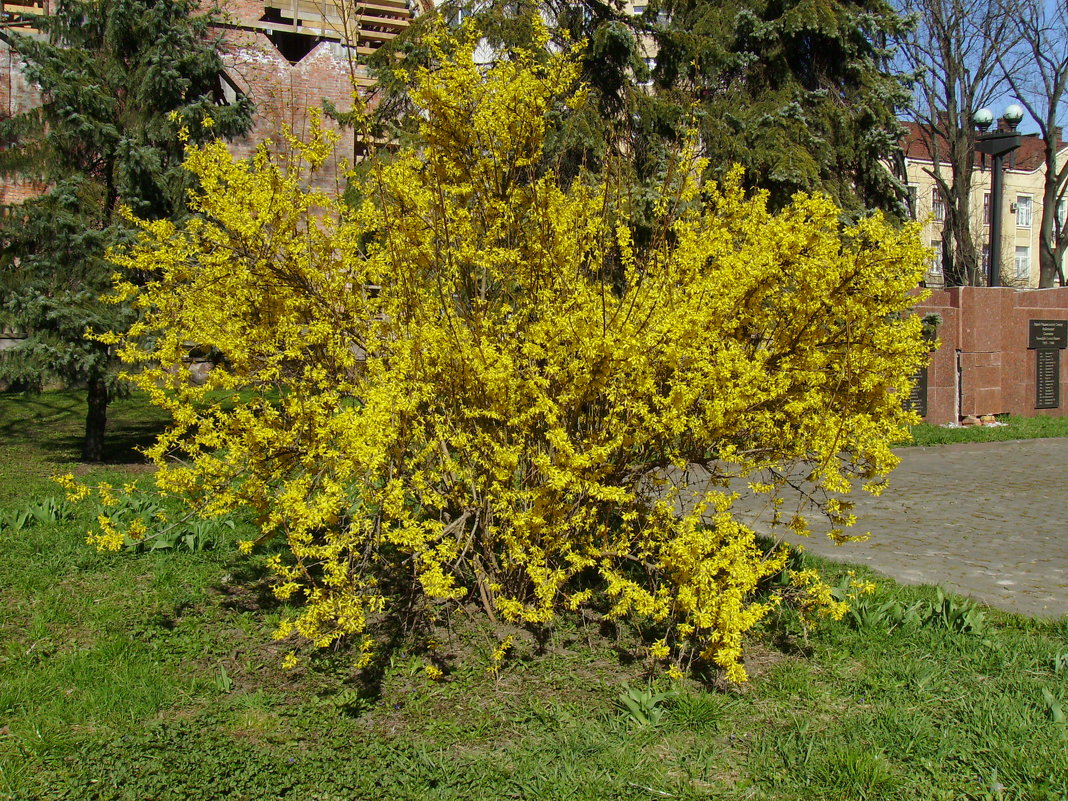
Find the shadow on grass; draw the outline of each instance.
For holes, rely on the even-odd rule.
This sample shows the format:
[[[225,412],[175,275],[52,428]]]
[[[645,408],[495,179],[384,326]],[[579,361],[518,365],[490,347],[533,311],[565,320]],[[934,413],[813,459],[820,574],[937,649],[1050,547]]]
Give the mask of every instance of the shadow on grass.
[[[8,446],[31,448],[41,454],[48,462],[65,463],[79,461],[83,442],[86,405],[83,393],[72,390],[36,393],[10,391],[0,392],[0,439]],[[104,445],[103,464],[140,464],[145,462],[141,449],[151,445],[166,428],[167,420],[163,413],[149,406],[144,399],[135,396],[130,398],[117,398],[109,405],[108,422]]]
[[[69,393],[31,393],[10,390],[0,392],[0,399],[5,409],[3,417],[0,421],[0,434],[7,438],[30,439],[26,427],[34,423],[47,421],[51,423],[60,418],[68,427],[71,421],[81,420],[85,413],[85,403]]]
[[[250,562],[246,560],[233,560],[228,565],[228,579],[223,583],[214,585],[212,589],[224,598],[219,605],[228,611],[260,613],[277,609],[283,605],[271,590],[270,573],[264,565]]]
[[[132,424],[127,423],[117,430],[109,428],[105,436],[102,463],[112,465],[143,464],[147,462],[142,450],[155,443],[156,439],[165,429],[165,423],[152,421]],[[80,434],[68,434],[63,436],[54,435],[50,438],[39,441],[38,446],[41,450],[49,454],[51,461],[62,462],[79,461],[84,437]]]

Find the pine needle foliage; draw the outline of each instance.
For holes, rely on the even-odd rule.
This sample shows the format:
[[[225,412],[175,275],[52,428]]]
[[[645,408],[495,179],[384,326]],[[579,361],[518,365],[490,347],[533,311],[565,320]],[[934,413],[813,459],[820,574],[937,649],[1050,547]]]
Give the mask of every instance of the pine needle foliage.
[[[101,460],[107,403],[115,386],[112,354],[107,347],[85,338],[85,331],[122,330],[133,319],[129,307],[102,304],[98,297],[109,288],[115,267],[105,259],[106,250],[130,240],[132,228],[120,213],[124,207],[145,219],[184,217],[186,193],[192,186],[192,175],[182,168],[183,146],[176,133],[185,124],[202,137],[233,136],[249,129],[252,108],[244,98],[221,108],[216,103],[218,79],[222,66],[210,26],[213,16],[199,12],[197,3],[186,0],[58,0],[49,15],[38,18],[42,36],[4,34],[11,48],[18,54],[26,77],[40,89],[41,106],[0,121],[0,174],[36,183],[43,189],[39,197],[4,210],[0,291],[0,323],[29,335],[17,348],[5,352],[0,364],[0,379],[34,390],[50,380],[88,387],[89,403],[83,458],[92,462]],[[217,127],[210,133],[199,124],[209,112]]]
[[[913,228],[897,229],[875,216],[843,229],[838,208],[824,195],[799,195],[780,214],[769,213],[766,194],[744,195],[738,171],[719,184],[706,183],[692,147],[680,155],[656,202],[657,233],[645,247],[633,243],[629,185],[584,173],[567,182],[541,158],[552,114],[588,102],[573,51],[517,50],[487,70],[474,62],[475,41],[432,31],[438,67],[413,71],[413,100],[422,113],[419,143],[364,162],[351,203],[307,188],[306,176],[331,153],[328,136],[294,143],[292,159],[259,152],[252,162],[235,162],[220,142],[190,149],[187,164],[200,184],[188,222],[144,221],[139,246],[116,259],[124,270],[153,275],[147,285],[120,284],[115,299],[143,313],[127,335],[107,338],[136,370],[132,377],[175,421],[149,453],[159,466],[157,485],[208,516],[251,507],[262,533],[245,551],[279,538],[286,546],[268,557],[278,597],[299,603],[276,636],[321,647],[351,641],[366,665],[382,614],[448,615],[461,604],[480,603],[491,617],[537,628],[586,605],[658,630],[651,657],[701,657],[742,681],[742,638],[781,598],[755,595],[761,581],[784,569],[785,553],[766,549],[732,515],[731,477],[748,476],[772,497],[798,474],[816,494],[863,485],[876,492],[896,460],[888,447],[915,417],[902,408],[902,393],[926,354],[909,292],[923,272],[925,253]],[[89,541],[113,549],[154,536],[151,523],[104,514]],[[191,341],[224,352],[226,361],[199,387],[176,370]],[[805,574],[792,589],[833,615],[845,612],[815,577]],[[846,505],[830,500],[822,508],[844,528],[852,522]]]
[[[896,116],[910,101],[906,77],[893,69],[893,45],[907,25],[886,0],[729,0],[649,0],[635,16],[618,0],[449,0],[375,57],[375,67],[380,83],[379,118],[404,132],[419,124],[409,100],[405,66],[433,64],[433,51],[422,43],[422,30],[442,19],[475,26],[484,40],[478,55],[487,62],[530,44],[543,20],[556,47],[584,42],[579,64],[592,101],[578,110],[555,116],[547,132],[546,157],[560,166],[566,177],[581,165],[597,170],[610,161],[617,170],[625,165],[635,181],[655,185],[697,120],[701,155],[709,159],[710,178],[722,179],[735,163],[745,166],[745,186],[767,190],[772,208],[784,207],[796,191],[825,191],[851,216],[876,208],[904,218],[906,193],[902,181],[887,168],[899,159],[904,131]]]
[[[769,190],[775,206],[785,204],[796,191],[824,190],[848,213],[875,208],[903,215],[904,188],[887,167],[899,152],[903,132],[896,114],[906,108],[910,97],[905,76],[893,70],[893,45],[907,24],[885,0],[764,0],[722,3],[705,0],[655,0],[649,5],[650,32],[657,45],[654,89],[666,102],[699,104],[703,140],[721,171],[733,162],[744,164],[750,184]]]

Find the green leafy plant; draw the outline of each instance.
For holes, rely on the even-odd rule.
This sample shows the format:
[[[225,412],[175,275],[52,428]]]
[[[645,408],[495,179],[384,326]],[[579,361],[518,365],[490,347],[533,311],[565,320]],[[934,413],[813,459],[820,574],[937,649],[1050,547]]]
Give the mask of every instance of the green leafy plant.
[[[1066,716],[1060,699],[1056,697],[1050,689],[1043,687],[1041,690],[1044,704],[1047,714],[1054,723],[1063,727],[1066,726]]]
[[[214,685],[216,690],[221,694],[227,694],[233,689],[233,681],[224,666],[220,665],[214,677]]]
[[[985,633],[987,626],[985,612],[979,609],[975,603],[967,600],[959,601],[944,594],[940,587],[936,589],[937,600],[931,617],[943,627],[955,632],[981,635]]]
[[[320,704],[333,708],[339,712],[353,717],[361,715],[373,707],[373,701],[363,696],[356,690],[350,688],[341,691],[336,694],[320,700]]]
[[[902,604],[896,601],[888,601],[878,605],[862,600],[853,604],[850,609],[848,618],[855,628],[863,630],[881,628],[891,631],[902,625],[919,625],[922,621],[920,604],[914,604],[906,609]]]
[[[650,687],[644,688],[634,688],[628,687],[617,697],[617,705],[623,714],[624,718],[632,725],[642,727],[659,725],[665,712],[664,702],[672,698],[674,694],[670,692],[659,692]]]
[[[221,534],[226,531],[233,532],[236,528],[235,520],[229,517],[217,518],[194,518],[189,515],[172,523],[166,507],[149,495],[123,494],[98,505],[98,514],[105,514],[115,521],[120,521],[132,531],[138,532],[136,536],[127,535],[124,540],[125,546],[137,552],[168,550],[181,550],[197,553],[216,547],[222,539]]]
[[[720,695],[704,692],[686,693],[688,692],[678,692],[671,699],[671,717],[672,723],[689,731],[708,730],[715,730],[730,711],[732,702]]]
[[[49,497],[35,503],[31,503],[18,509],[9,512],[5,515],[0,517],[0,533],[12,533],[22,531],[37,525],[46,525],[73,519],[74,514],[69,503],[63,499]]]
[[[917,689],[922,691],[928,688],[941,674],[939,667],[935,664],[919,661],[909,672],[912,685]]]
[[[856,628],[864,630],[869,629],[882,628],[891,631],[904,623],[907,616],[910,621],[919,622],[915,609],[908,610],[912,613],[906,616],[906,611],[901,604],[895,601],[890,601],[879,605],[860,603],[852,606],[849,613],[849,618]]]
[[[196,553],[218,546],[220,529],[235,530],[235,523],[231,518],[220,520],[197,520],[173,527],[160,533],[142,546],[148,550],[185,550]]]
[[[898,601],[888,601],[877,605],[861,600],[856,601],[850,609],[849,618],[856,629],[884,628],[888,632],[900,627],[912,628],[924,625],[942,628],[958,633],[982,636],[987,635],[989,627],[986,615],[973,601],[955,599],[946,595],[941,588],[936,588],[936,599],[934,603],[922,600],[906,606]]]

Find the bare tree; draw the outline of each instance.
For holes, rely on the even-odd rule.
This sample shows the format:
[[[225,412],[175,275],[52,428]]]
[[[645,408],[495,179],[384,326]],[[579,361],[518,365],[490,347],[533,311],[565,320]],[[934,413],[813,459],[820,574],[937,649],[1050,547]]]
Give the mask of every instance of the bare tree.
[[[1060,214],[1068,186],[1068,160],[1058,166],[1058,150],[1064,145],[1057,119],[1068,88],[1068,9],[1063,1],[1057,4],[1035,0],[1000,0],[1004,17],[1011,22],[1019,54],[1014,63],[1006,63],[1005,55],[999,55],[999,62],[1006,80],[1015,95],[1038,124],[1044,145],[1044,163],[1045,169],[1039,251],[1040,257],[1040,288],[1053,287],[1056,282],[1065,285],[1063,259],[1068,246],[1068,221]],[[1028,64],[1027,70],[1018,69],[1021,58]]]
[[[1011,53],[1015,34],[999,0],[896,0],[900,12],[910,15],[916,24],[901,42],[901,53],[914,77],[912,114],[933,162],[928,170],[945,204],[945,223],[943,227],[943,267],[947,285],[978,285],[982,280],[980,262],[971,224],[971,190],[975,161],[974,150],[976,133],[972,121],[974,112],[992,102],[1005,85],[1005,70],[998,65],[999,47]]]

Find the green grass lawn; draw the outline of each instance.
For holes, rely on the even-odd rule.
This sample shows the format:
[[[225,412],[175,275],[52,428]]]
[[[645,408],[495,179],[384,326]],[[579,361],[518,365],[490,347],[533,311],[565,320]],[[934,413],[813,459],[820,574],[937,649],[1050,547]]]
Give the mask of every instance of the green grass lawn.
[[[400,636],[366,675],[356,676],[346,652],[330,653],[292,673],[279,669],[282,648],[269,637],[281,608],[266,589],[259,564],[239,556],[232,543],[242,532],[224,532],[213,550],[98,554],[83,543],[91,511],[78,510],[73,518],[0,529],[0,800],[56,799],[349,801],[379,799],[1068,799],[1068,619],[1041,622],[991,610],[975,628],[937,622],[895,625],[879,607],[896,600],[903,606],[936,601],[934,588],[902,587],[879,577],[877,594],[850,618],[805,635],[789,612],[769,622],[751,641],[746,663],[753,680],[739,689],[722,686],[714,676],[673,683],[649,674],[629,635],[593,621],[564,621],[541,645],[523,631],[498,676],[487,670],[498,635],[475,612],[428,639]],[[46,476],[73,469],[83,405],[76,393],[53,393],[35,398],[0,394],[0,517],[58,491]],[[136,398],[114,406],[115,463],[89,471],[118,483],[145,477],[131,450],[161,424]],[[422,670],[431,657],[447,668],[446,680],[434,683]],[[620,700],[627,693],[638,714]]]
[[[1068,437],[1068,417],[1026,417],[1004,416],[998,420],[1006,424],[1002,426],[976,426],[956,428],[945,428],[937,425],[923,424],[912,427],[912,441],[901,444],[922,446],[968,442],[988,442],[1038,438]]]

